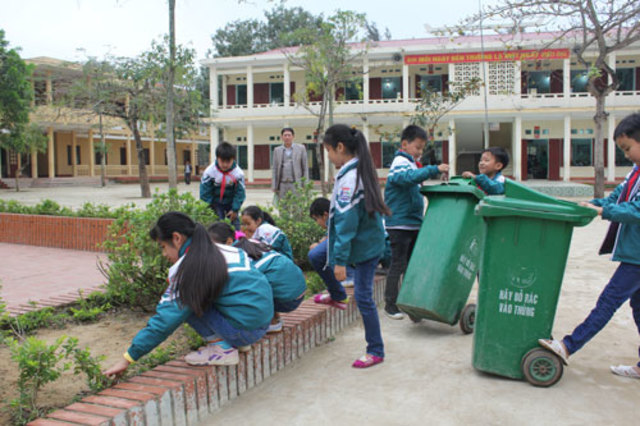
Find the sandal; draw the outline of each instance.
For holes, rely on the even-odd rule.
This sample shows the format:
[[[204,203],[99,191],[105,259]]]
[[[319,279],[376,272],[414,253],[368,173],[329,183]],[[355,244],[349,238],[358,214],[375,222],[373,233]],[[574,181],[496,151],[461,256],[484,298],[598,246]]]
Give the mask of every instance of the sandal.
[[[640,379],[640,375],[633,366],[617,365],[619,366],[610,366],[612,373],[623,377],[631,378]]]
[[[561,342],[555,339],[538,339],[539,345],[548,350],[556,354],[560,358],[564,365],[568,365],[568,359],[569,355],[568,355],[564,346]]]
[[[352,367],[357,368],[367,368],[372,366],[383,362],[384,358],[369,354],[365,354],[364,356],[356,360],[352,365]]]
[[[324,293],[322,294],[316,294],[313,299],[315,303],[328,305],[336,308],[342,310],[346,310],[348,301],[349,301],[348,297],[343,301],[339,301],[333,300],[329,294]]]

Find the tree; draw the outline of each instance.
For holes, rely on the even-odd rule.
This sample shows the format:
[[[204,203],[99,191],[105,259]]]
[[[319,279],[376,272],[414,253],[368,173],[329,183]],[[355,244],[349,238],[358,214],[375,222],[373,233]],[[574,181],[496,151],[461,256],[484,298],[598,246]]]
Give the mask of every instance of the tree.
[[[168,176],[169,188],[177,188],[176,150],[174,134],[174,97],[175,65],[176,50],[175,37],[175,0],[168,0],[169,8],[169,58],[166,68],[167,81],[166,88],[167,95],[166,98],[166,129]]]
[[[490,22],[508,20],[514,24],[508,26],[508,31],[515,35],[522,27],[525,21],[535,21],[538,29],[551,31],[553,35],[544,47],[559,43],[572,45],[571,51],[579,63],[589,69],[588,92],[594,97],[596,104],[594,119],[595,127],[595,147],[594,164],[595,176],[594,197],[601,198],[604,194],[604,147],[602,127],[608,115],[605,108],[607,96],[618,87],[618,80],[615,70],[606,62],[609,55],[640,41],[640,3],[636,0],[609,0],[605,1],[589,0],[582,1],[564,0],[503,0],[500,4],[490,7],[484,12],[464,20],[459,28],[468,28],[474,23],[483,20]]]
[[[337,11],[335,15],[331,16],[321,24],[319,30],[315,28],[302,28],[293,33],[292,37],[301,39],[305,42],[294,52],[284,52],[292,66],[301,68],[305,72],[306,90],[295,101],[317,117],[318,121],[315,134],[320,136],[324,131],[326,118],[328,114],[329,125],[333,125],[333,106],[336,90],[340,85],[350,82],[356,82],[362,78],[362,68],[355,65],[360,64],[368,48],[368,44],[364,42],[362,35],[366,29],[365,15],[349,11]],[[321,144],[317,144],[317,156],[320,166],[323,195],[328,193],[324,173],[322,149]],[[320,100],[318,106],[312,104],[311,98]]]

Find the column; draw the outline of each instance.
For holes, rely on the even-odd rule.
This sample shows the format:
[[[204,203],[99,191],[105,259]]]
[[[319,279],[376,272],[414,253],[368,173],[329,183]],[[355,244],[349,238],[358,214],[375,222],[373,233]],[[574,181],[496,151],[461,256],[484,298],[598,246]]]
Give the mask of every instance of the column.
[[[403,64],[402,71],[402,79],[403,99],[403,103],[406,103],[405,104],[409,102],[409,66],[405,64]]]
[[[247,107],[249,108],[253,108],[254,100],[254,94],[252,66],[247,66],[247,79],[246,77],[247,85]]]
[[[31,177],[35,179],[36,178],[38,178],[38,162],[37,151],[34,149],[32,149],[31,154]]]
[[[570,59],[568,58],[563,60],[563,95],[565,99],[570,97],[571,91],[571,77],[570,73],[571,73]]]
[[[221,79],[222,85],[222,108],[226,108],[228,104],[227,91],[227,76],[223,75]]]
[[[48,178],[55,178],[55,152],[54,135],[54,131],[52,127],[49,127],[47,133],[48,131],[48,147],[47,151],[48,157]]]
[[[198,164],[197,159],[198,161],[197,154],[197,145],[195,141],[196,140],[192,140],[191,147],[191,156],[190,160],[192,167],[192,175],[195,175],[195,166]],[[193,136],[195,139],[195,132]]]
[[[362,132],[366,139],[368,144],[370,143],[370,131],[367,119],[366,117],[363,117]]]
[[[127,132],[126,147],[126,154],[127,172],[128,176],[133,174],[132,167],[132,160],[131,139],[131,134]]]
[[[522,181],[522,153],[521,155],[522,147],[522,118],[518,115],[514,120],[512,131],[512,145],[513,167],[513,175],[516,181]]]
[[[88,133],[89,151],[90,176],[95,176],[95,150],[93,134],[93,129],[89,129]]]
[[[283,69],[283,75],[284,83],[283,81],[284,89],[284,106],[290,106],[291,101],[290,80],[290,72],[289,68],[288,63],[285,63]]]
[[[368,104],[369,102],[370,97],[369,88],[369,71],[370,73],[369,66],[368,57],[365,56],[363,60],[363,100],[364,104]]]
[[[215,67],[210,67],[210,97],[211,103],[210,107],[211,111],[217,110],[219,107],[218,84],[218,76],[217,71]]]
[[[50,73],[47,73],[46,80],[45,84],[46,84],[45,88],[46,100],[46,104],[50,106],[53,102],[53,90],[52,86],[53,86],[51,77]]]
[[[607,135],[608,140],[607,147],[607,181],[612,182],[615,180],[615,150],[616,146],[615,141],[613,137],[616,123],[615,122],[615,117],[610,113],[608,117],[607,124],[608,124]]]
[[[522,93],[522,83],[521,79],[522,75],[521,76],[522,62],[520,61],[515,61],[514,64],[514,84],[513,93],[519,97]]]
[[[254,182],[254,133],[253,124],[248,124],[247,127],[247,178],[248,182]]]
[[[77,145],[76,132],[72,130],[71,134],[72,142],[72,171],[73,177],[77,177]]]
[[[570,115],[564,115],[564,130],[563,153],[563,180],[569,183],[571,175],[570,171],[571,163],[570,161],[571,157],[571,119]]]
[[[457,165],[456,156],[457,148],[456,144],[455,121],[450,119],[448,124],[450,133],[449,136],[449,142],[448,151],[450,170],[449,175],[451,176],[456,174],[456,163]]]
[[[150,133],[149,150],[150,176],[156,175],[155,174],[155,124],[153,123],[149,123],[149,126],[151,130]]]
[[[210,125],[210,158],[209,162],[212,163],[215,161],[215,151],[219,143],[219,134],[218,129],[214,124]]]

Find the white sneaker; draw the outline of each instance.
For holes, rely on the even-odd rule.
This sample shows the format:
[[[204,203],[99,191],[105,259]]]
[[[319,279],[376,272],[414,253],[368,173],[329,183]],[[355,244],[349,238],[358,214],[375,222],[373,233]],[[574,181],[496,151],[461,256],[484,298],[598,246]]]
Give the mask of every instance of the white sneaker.
[[[354,281],[352,280],[345,280],[341,282],[341,283],[344,288],[350,288],[354,287]]]
[[[237,349],[233,348],[228,349],[224,349],[218,344],[211,344],[200,350],[189,353],[185,356],[185,360],[188,364],[201,366],[204,365],[218,365],[222,366],[227,365],[234,365],[239,363],[239,357]]]
[[[396,320],[400,320],[404,319],[404,314],[394,305],[392,306],[388,306],[384,308],[384,312],[386,316],[392,319]]]
[[[568,358],[569,356],[566,351],[563,344],[559,341],[555,339],[551,340],[552,339],[538,339],[538,343],[543,347],[554,353],[559,356],[562,362],[566,365],[568,365]]]

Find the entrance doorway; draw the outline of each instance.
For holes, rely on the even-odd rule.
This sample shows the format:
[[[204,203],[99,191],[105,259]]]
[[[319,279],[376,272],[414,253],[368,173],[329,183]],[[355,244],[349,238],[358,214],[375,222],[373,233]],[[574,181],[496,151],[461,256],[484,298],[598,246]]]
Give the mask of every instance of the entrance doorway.
[[[549,145],[547,139],[527,140],[527,179],[548,179],[549,161]]]

